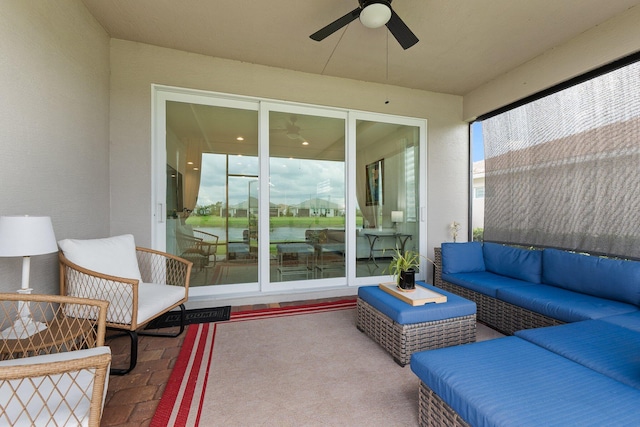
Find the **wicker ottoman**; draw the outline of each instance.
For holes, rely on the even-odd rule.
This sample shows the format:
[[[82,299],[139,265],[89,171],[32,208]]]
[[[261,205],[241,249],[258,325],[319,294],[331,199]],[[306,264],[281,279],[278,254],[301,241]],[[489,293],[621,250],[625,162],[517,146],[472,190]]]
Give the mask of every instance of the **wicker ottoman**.
[[[413,353],[420,351],[475,342],[476,336],[476,304],[471,301],[421,282],[419,285],[447,296],[447,302],[439,304],[427,304],[420,306],[413,306],[404,302],[375,286],[360,287],[358,291],[356,326],[391,354],[396,362],[401,366],[408,364]]]

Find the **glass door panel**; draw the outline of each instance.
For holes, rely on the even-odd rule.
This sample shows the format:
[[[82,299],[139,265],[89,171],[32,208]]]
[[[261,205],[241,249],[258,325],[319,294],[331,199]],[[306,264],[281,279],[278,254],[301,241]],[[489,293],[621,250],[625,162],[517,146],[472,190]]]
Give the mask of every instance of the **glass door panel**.
[[[419,186],[420,128],[416,126],[361,120],[356,120],[356,197],[357,201],[356,216],[356,277],[365,277],[387,275],[389,262],[395,250],[419,250],[419,223],[420,191]]]
[[[167,217],[166,250],[194,262],[190,287],[258,282],[258,267],[257,250],[251,250],[251,229],[257,230],[257,203],[252,200],[251,185],[258,180],[258,111],[173,101],[166,101]],[[253,233],[255,247],[257,243],[257,233]]]
[[[279,282],[346,277],[345,213],[345,119],[295,113],[270,111],[269,116],[269,226],[270,282]]]
[[[154,132],[154,247],[191,260],[194,264],[191,280],[191,296],[247,294],[310,288],[366,285],[388,279],[387,267],[394,249],[421,250],[420,239],[426,239],[426,222],[418,214],[426,211],[424,200],[426,132],[426,122],[421,120],[342,110],[218,96],[195,91],[166,88],[156,92]]]

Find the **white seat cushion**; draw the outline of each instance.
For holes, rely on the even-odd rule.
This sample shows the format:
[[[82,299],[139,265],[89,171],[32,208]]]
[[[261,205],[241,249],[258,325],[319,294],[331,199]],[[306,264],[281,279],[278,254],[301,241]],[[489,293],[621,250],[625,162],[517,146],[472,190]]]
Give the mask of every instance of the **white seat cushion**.
[[[180,286],[176,286],[148,283],[141,283],[139,286],[139,295],[138,299],[139,303],[137,319],[138,324],[142,324],[160,312],[165,310],[185,298],[185,288]]]

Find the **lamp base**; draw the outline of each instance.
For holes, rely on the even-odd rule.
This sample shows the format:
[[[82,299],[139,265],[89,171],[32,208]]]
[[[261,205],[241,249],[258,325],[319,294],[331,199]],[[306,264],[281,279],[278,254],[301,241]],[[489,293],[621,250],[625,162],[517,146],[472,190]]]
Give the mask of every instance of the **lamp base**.
[[[1,332],[0,335],[3,339],[24,339],[29,337],[47,328],[47,325],[44,323],[35,321],[30,317],[25,318],[21,317],[15,320],[13,327],[8,328]]]
[[[0,335],[3,339],[25,339],[46,329],[48,327],[45,323],[34,321],[30,314],[29,303],[21,301],[19,304],[19,315],[14,322],[13,326],[2,331]],[[27,295],[32,294],[32,289],[27,286],[23,283],[23,287],[16,292],[20,294]]]

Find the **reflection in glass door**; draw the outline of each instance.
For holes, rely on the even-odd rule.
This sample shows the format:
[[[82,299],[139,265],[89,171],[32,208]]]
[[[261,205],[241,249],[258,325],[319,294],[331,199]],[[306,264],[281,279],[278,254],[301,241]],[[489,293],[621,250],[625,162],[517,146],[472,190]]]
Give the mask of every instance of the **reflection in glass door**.
[[[356,241],[357,262],[356,277],[378,276],[388,274],[389,262],[395,251],[419,250],[419,215],[420,198],[419,187],[420,130],[417,126],[361,120],[356,120],[356,196],[357,200],[356,223],[357,234]]]
[[[345,119],[286,112],[270,111],[269,116],[269,208],[270,282],[303,281],[341,277],[346,275],[345,210]]]
[[[252,294],[316,288],[367,285],[388,279],[387,265],[395,249],[424,250],[420,243],[426,239],[426,223],[418,215],[424,211],[426,123],[422,120],[335,109],[279,103],[165,88],[156,94],[154,106],[158,112],[154,126],[154,237],[153,246],[191,260],[194,264],[191,280],[191,296]]]
[[[257,196],[252,189],[258,179],[258,130],[257,111],[171,101],[166,102],[167,199],[166,250],[194,262],[190,285],[194,287],[258,282],[257,234]]]

